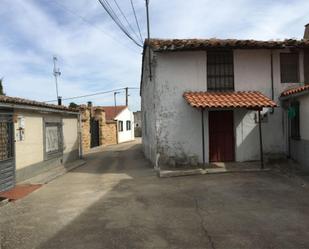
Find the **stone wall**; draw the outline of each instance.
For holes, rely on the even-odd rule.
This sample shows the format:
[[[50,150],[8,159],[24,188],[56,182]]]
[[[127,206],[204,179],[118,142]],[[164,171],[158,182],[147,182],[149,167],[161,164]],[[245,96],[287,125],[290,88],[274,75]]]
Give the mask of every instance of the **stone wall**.
[[[104,136],[100,137],[101,141],[101,143],[104,147],[106,145],[117,144],[117,122],[106,122],[102,127],[102,131],[103,135]]]
[[[90,121],[91,117],[94,117],[96,121],[97,119],[99,122],[99,136],[100,146],[104,146],[113,144],[117,144],[117,122],[107,122],[105,116],[105,112],[99,107],[90,107],[82,106],[80,110],[81,111],[82,127],[82,143],[83,151],[86,152],[90,150],[91,141],[90,126]]]

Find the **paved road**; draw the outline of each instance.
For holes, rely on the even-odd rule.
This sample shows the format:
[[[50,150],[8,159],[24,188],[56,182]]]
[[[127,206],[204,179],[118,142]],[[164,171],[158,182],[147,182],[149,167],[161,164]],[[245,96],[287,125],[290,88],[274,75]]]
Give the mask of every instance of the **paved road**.
[[[23,199],[0,208],[1,249],[38,248],[47,249],[78,248],[112,248],[153,248],[157,249],[170,248],[226,248],[230,249],[249,248],[309,248],[309,201],[308,188],[304,188],[286,178],[270,173],[255,173],[225,174],[183,177],[164,179],[157,178],[149,163],[144,159],[138,142],[109,147],[108,149],[95,151],[87,156],[87,164],[55,180]]]

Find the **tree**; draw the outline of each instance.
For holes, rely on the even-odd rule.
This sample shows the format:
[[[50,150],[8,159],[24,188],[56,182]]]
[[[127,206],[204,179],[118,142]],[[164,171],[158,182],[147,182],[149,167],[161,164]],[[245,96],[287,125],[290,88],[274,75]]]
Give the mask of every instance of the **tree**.
[[[73,109],[78,108],[78,105],[76,103],[72,102],[69,104],[69,108],[75,108]]]
[[[3,78],[1,78],[0,81],[0,95],[5,95],[3,88]]]

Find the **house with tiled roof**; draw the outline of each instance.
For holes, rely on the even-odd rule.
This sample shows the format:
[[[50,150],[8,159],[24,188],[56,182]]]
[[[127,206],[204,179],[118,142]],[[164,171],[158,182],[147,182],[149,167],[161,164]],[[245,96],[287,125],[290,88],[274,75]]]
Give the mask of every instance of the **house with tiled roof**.
[[[71,163],[82,156],[80,137],[79,111],[62,105],[56,105],[25,99],[0,95],[0,192],[13,188],[16,184],[24,181],[43,173],[54,172],[66,171],[77,163]]]
[[[197,165],[207,167],[213,162],[231,162],[260,161],[262,168],[265,161],[274,158],[286,157],[289,152],[290,130],[287,117],[288,113],[282,107],[279,98],[283,92],[292,88],[305,86],[305,82],[309,82],[309,41],[307,24],[304,39],[299,40],[293,39],[264,41],[254,40],[220,39],[151,39],[145,41],[143,53],[141,83],[141,92],[143,149],[146,157],[150,159],[155,166],[162,167],[166,166]]]

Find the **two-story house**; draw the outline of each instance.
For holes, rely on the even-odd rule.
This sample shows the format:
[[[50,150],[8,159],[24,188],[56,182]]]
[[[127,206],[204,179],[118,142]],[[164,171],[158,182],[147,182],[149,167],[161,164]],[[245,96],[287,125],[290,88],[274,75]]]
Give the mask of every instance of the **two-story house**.
[[[309,82],[308,68],[309,50],[309,40],[305,39],[299,40],[289,39],[282,41],[269,41],[222,39],[153,39],[145,42],[144,48],[141,81],[143,148],[145,155],[155,164],[159,163],[165,165],[206,163],[220,161],[226,162],[231,161],[240,162],[244,161],[261,160],[263,155],[268,158],[286,155],[288,148],[288,127],[286,113],[280,106],[279,97],[284,90]]]

